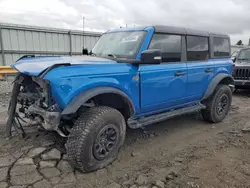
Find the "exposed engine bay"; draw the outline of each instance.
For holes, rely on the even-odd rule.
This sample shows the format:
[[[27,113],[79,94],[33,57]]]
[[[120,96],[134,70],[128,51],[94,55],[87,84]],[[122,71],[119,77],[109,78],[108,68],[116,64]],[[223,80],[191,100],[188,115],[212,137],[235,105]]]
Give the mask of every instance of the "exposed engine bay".
[[[11,136],[11,128],[14,126],[15,129],[20,129],[23,135],[25,134],[22,126],[22,122],[26,122],[27,119],[34,124],[38,125],[41,129],[52,131],[56,131],[62,136],[67,135],[69,131],[65,130],[67,126],[60,126],[61,122],[60,114],[61,110],[55,102],[51,96],[50,85],[49,81],[43,79],[39,77],[32,76],[20,74],[16,78],[14,82],[11,101],[10,102],[8,113],[9,113],[9,118],[7,124],[7,132],[8,136]]]

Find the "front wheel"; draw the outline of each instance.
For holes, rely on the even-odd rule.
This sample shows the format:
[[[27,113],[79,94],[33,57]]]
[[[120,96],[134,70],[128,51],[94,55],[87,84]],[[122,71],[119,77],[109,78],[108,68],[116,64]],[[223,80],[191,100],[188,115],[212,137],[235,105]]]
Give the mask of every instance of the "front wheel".
[[[203,103],[206,105],[206,109],[201,111],[204,120],[214,123],[216,123],[220,122],[225,118],[228,113],[229,112],[232,100],[232,92],[229,86],[227,85],[218,85],[214,93]]]
[[[123,116],[120,112],[115,109],[108,107],[102,106],[94,107],[83,113],[79,117],[71,131],[66,147],[68,151],[69,160],[74,167],[84,172],[88,172],[96,170],[102,168],[106,166],[116,159],[119,151],[124,142],[126,129],[126,124]]]

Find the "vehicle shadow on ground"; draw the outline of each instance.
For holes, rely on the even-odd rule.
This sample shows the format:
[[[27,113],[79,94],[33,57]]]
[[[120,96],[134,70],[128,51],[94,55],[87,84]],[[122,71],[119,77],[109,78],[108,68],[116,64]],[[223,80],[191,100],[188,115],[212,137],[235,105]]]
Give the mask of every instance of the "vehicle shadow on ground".
[[[250,89],[246,90],[248,89],[242,90],[244,89],[239,89],[235,91],[234,90],[233,96],[241,96],[250,97]]]
[[[150,125],[143,128],[133,129],[127,128],[127,133],[125,143],[125,145],[131,145],[137,141],[141,141],[150,139],[161,136],[171,135],[180,130],[184,132],[186,131],[190,131],[191,129],[195,130],[194,127],[199,127],[199,129],[205,129],[211,127],[211,124],[204,121],[203,120],[201,114],[198,112],[195,113],[179,116],[168,120]]]
[[[152,138],[160,136],[164,136],[176,134],[178,132],[182,131],[183,134],[188,133],[192,134],[202,130],[208,130],[215,126],[219,126],[224,123],[223,122],[227,121],[228,117],[233,114],[239,110],[239,106],[235,103],[237,103],[237,99],[235,102],[233,98],[233,102],[231,108],[231,109],[228,115],[225,120],[221,123],[217,124],[212,124],[203,120],[201,113],[199,112],[194,113],[180,116],[161,122],[147,126],[142,129],[141,128],[137,129],[132,129],[128,128],[127,130],[127,134],[125,142],[125,145],[133,145],[136,141],[141,140],[145,140],[145,141]],[[241,99],[250,97],[250,90],[237,90],[237,92],[233,93],[233,97],[240,97]]]

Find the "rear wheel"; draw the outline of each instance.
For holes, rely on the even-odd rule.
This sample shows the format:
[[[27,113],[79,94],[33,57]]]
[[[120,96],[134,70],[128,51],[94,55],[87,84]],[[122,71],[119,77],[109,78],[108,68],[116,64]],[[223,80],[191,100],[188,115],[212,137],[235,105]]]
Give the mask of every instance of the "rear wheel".
[[[124,142],[126,129],[126,124],[123,116],[120,112],[115,109],[109,107],[102,106],[98,107],[94,107],[83,113],[80,116],[73,127],[66,145],[70,162],[74,167],[82,171],[87,172],[93,171],[102,168],[106,166],[116,159],[119,151]]]
[[[213,94],[209,98],[204,101],[205,106],[206,104],[206,109],[204,110],[202,110],[202,115],[204,119],[205,120],[213,123],[217,123],[222,121],[226,116],[228,113],[229,112],[232,100],[232,92],[229,86],[227,85],[218,85]]]

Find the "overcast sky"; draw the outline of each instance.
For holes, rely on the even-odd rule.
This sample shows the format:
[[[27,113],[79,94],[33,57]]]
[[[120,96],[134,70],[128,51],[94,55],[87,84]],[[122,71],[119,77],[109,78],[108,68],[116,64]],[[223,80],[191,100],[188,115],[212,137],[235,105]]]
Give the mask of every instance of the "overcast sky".
[[[248,40],[250,37],[250,0],[0,0],[0,22],[41,26],[62,28],[71,29],[82,29],[82,17],[85,16],[85,24],[86,30],[99,31],[104,31],[109,29],[127,25],[131,27],[143,25],[152,25],[159,24],[177,26],[181,26],[211,31],[226,33],[230,35],[233,44],[242,39],[244,44],[248,44]]]

